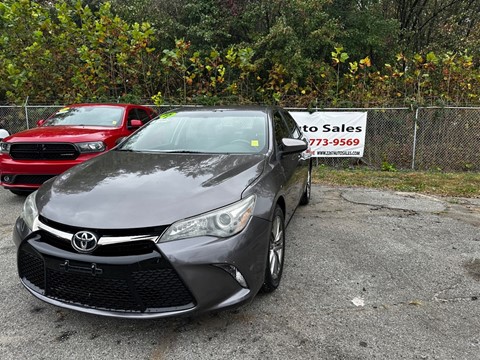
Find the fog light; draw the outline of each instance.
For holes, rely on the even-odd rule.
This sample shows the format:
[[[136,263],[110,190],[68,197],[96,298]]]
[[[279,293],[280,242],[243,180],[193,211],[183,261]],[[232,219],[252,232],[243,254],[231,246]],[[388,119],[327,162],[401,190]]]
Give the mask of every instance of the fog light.
[[[230,264],[215,264],[215,266],[220,268],[224,270],[230,274],[239,284],[241,286],[244,288],[248,288],[247,284],[245,279],[239,270],[234,266]]]
[[[14,179],[14,177],[9,175],[5,175],[3,178],[3,182],[8,183],[12,183]]]

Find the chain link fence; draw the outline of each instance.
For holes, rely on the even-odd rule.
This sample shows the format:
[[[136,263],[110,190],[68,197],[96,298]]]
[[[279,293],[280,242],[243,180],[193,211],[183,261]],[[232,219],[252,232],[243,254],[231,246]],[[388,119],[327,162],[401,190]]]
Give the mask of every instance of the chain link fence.
[[[418,108],[418,115],[416,136],[415,157],[414,162],[412,167],[416,169],[469,170],[480,171],[480,108]]]
[[[358,163],[377,168],[388,165],[400,169],[459,171],[480,171],[480,108],[436,107],[427,107],[418,109],[402,108],[346,109],[328,109],[328,111],[368,111],[365,149],[363,158],[328,158],[318,159],[319,163],[335,166],[347,166]],[[0,128],[4,128],[12,134],[24,130],[35,127],[38,120],[47,118],[64,106],[16,105],[18,106],[0,106]],[[173,106],[165,106],[157,107],[149,105],[159,113],[169,110]],[[303,109],[294,109],[298,111]]]
[[[61,106],[24,106],[16,105],[14,106],[0,106],[0,128],[6,129],[11,134],[12,134],[35,127],[38,120],[47,118],[63,107]]]
[[[480,171],[480,108],[470,107],[427,107],[418,109],[404,108],[348,109],[330,109],[326,111],[368,111],[364,154],[362,158],[321,158],[317,161],[325,165],[347,167],[356,164],[363,164],[379,169],[383,167],[401,169],[457,171]]]

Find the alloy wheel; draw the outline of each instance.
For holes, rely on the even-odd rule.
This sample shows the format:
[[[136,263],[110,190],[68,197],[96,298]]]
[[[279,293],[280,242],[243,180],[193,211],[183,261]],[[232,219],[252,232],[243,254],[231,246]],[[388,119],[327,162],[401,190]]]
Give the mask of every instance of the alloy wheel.
[[[277,279],[281,272],[283,263],[284,249],[284,233],[283,224],[282,220],[280,216],[276,216],[273,223],[270,239],[269,254],[269,269],[272,279]]]

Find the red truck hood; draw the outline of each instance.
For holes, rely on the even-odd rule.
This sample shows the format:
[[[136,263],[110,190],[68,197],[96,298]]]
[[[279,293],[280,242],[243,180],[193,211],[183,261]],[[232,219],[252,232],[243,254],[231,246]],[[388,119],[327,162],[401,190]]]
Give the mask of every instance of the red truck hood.
[[[6,139],[4,139],[11,143],[18,142],[71,142],[73,143],[89,141],[100,141],[120,131],[120,128],[91,127],[76,126],[50,126],[46,127],[39,127],[32,129],[23,131],[12,135]]]

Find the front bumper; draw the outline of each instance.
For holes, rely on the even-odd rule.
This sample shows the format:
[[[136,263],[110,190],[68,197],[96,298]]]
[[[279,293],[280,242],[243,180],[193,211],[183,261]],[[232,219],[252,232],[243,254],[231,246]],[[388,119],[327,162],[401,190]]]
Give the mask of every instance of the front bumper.
[[[82,154],[74,160],[53,160],[49,161],[45,160],[15,160],[4,154],[0,154],[0,185],[7,189],[29,190],[39,188],[45,181],[62,173],[70,168],[98,155],[98,153],[92,154]]]
[[[78,253],[67,243],[63,243],[41,230],[30,234],[22,219],[17,220],[14,232],[14,240],[18,248],[18,270],[23,285],[36,297],[51,304],[84,312],[115,317],[136,318],[156,318],[177,315],[191,315],[240,305],[252,299],[263,284],[269,237],[269,223],[262,219],[253,217],[243,232],[227,239],[204,237],[180,240],[157,244],[153,242],[123,243],[112,246],[100,256]],[[231,274],[221,268],[218,264],[232,264],[241,272],[247,283],[247,288],[242,287]]]

